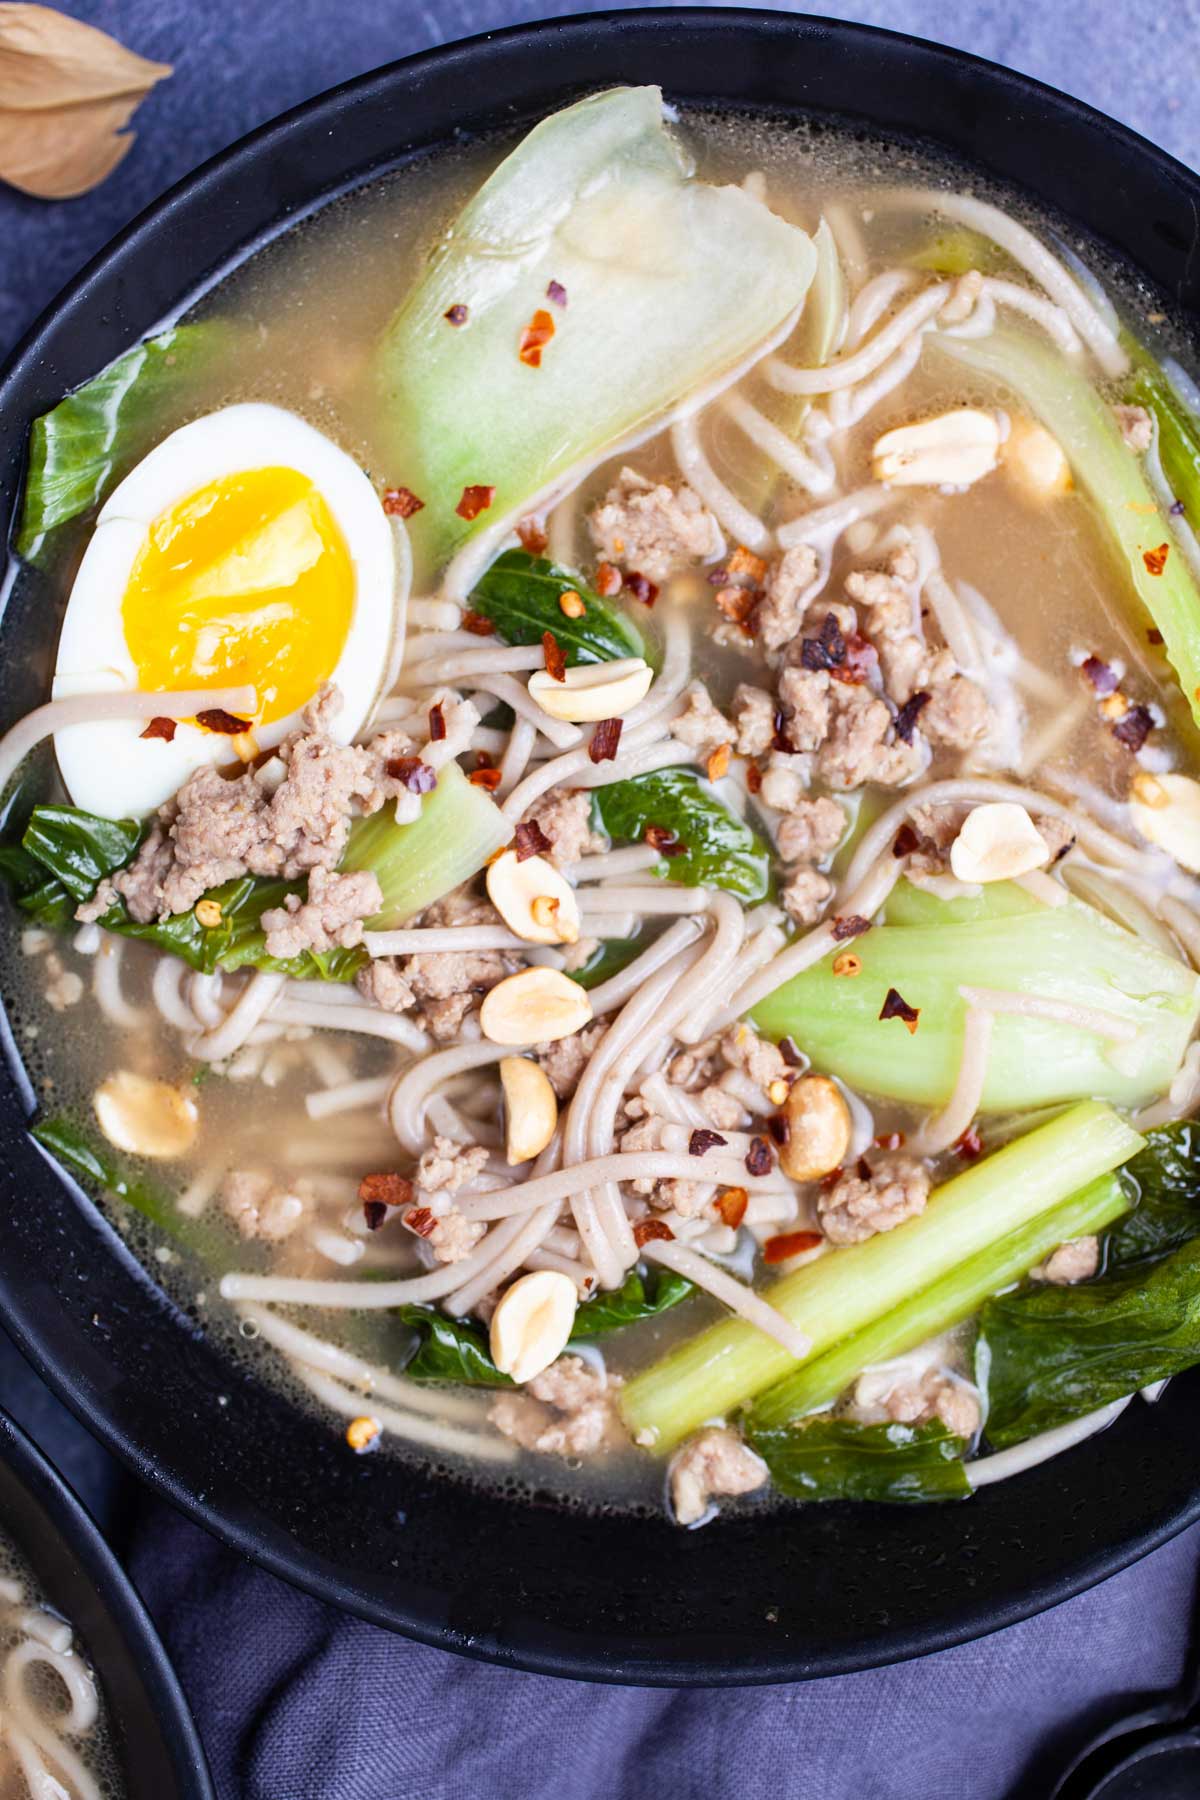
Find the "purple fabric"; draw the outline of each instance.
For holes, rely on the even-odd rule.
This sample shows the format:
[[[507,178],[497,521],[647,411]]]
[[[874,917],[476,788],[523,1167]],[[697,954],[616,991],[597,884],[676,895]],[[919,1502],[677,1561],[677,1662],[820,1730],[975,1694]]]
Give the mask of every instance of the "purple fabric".
[[[1131,1570],[1050,1614],[973,1645],[888,1670],[781,1689],[683,1693],[606,1689],[500,1671],[408,1644],[320,1605],[245,1564],[169,1511],[148,1508],[137,1534],[133,1568],[164,1633],[201,1725],[222,1800],[552,1800],[634,1800],[669,1792],[673,1800],[768,1796],[800,1800],[989,1800],[1044,1792],[1057,1759],[1135,1696],[1172,1685],[1181,1675],[1200,1545],[1200,1530],[1189,1533]],[[291,0],[284,7],[239,0],[71,0],[63,7],[178,71],[136,115],[137,144],[115,175],[91,197],[51,208],[0,189],[0,348],[10,345],[54,292],[129,218],[187,170],[262,120],[346,77],[433,43],[523,19],[577,11],[568,0]],[[936,0],[824,0],[817,10],[946,39],[1059,84],[1120,117],[1192,162],[1200,161],[1200,112],[1188,105],[1200,43],[1199,0],[1127,0],[1101,32],[1092,0],[965,0],[950,10]]]

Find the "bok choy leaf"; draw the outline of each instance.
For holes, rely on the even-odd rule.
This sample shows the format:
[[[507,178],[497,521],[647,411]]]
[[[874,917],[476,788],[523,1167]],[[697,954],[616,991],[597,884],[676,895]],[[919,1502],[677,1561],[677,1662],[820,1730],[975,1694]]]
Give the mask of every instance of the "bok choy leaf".
[[[775,1487],[783,1494],[812,1501],[849,1500],[901,1503],[967,1498],[971,1491],[962,1463],[967,1444],[939,1422],[918,1426],[895,1423],[864,1425],[847,1419],[824,1416],[790,1426],[751,1428],[746,1439],[767,1464]]]
[[[664,1268],[653,1268],[643,1271],[636,1268],[629,1272],[620,1288],[610,1291],[602,1291],[578,1307],[570,1336],[572,1340],[591,1339],[659,1315],[675,1306],[695,1292],[694,1284],[686,1278]]]
[[[380,349],[379,372],[394,452],[393,475],[421,499],[424,508],[408,521],[417,556],[436,568],[475,531],[517,514],[538,495],[653,426],[686,396],[720,381],[780,337],[804,300],[816,259],[808,236],[739,189],[696,180],[690,158],[666,127],[659,89],[609,88],[539,122],[494,172],[441,239],[427,268],[390,323]],[[469,486],[495,489],[487,510],[470,518],[456,510]],[[546,337],[539,354],[521,350],[529,328]]]
[[[515,645],[538,645],[547,631],[557,640],[568,666],[631,657],[648,657],[645,639],[628,615],[593,592],[581,578],[545,559],[532,556],[522,550],[510,550],[501,555],[478,582],[471,595],[471,608],[492,622],[503,642]],[[564,615],[559,597],[568,591],[582,600],[585,610],[578,619]]]
[[[415,1304],[407,1304],[394,1309],[394,1316],[416,1333],[415,1346],[402,1371],[408,1378],[425,1381],[445,1381],[480,1386],[513,1386],[512,1379],[497,1368],[491,1356],[485,1330],[466,1321],[452,1319],[435,1309]]]
[[[593,813],[601,829],[614,839],[641,840],[651,825],[674,835],[675,844],[655,868],[658,875],[686,885],[715,885],[751,903],[763,898],[769,887],[769,850],[755,832],[728,809],[711,788],[689,769],[668,768],[613,783],[595,790]]]

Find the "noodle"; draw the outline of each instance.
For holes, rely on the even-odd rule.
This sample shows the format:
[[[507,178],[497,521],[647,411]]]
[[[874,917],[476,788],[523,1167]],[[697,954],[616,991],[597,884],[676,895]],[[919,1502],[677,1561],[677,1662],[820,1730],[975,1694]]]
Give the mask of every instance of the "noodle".
[[[0,793],[32,749],[48,737],[73,726],[101,721],[149,719],[158,716],[184,720],[200,710],[217,708],[237,714],[253,715],[257,709],[257,693],[253,686],[183,690],[167,692],[124,691],[74,695],[51,701],[26,715],[0,740]]]

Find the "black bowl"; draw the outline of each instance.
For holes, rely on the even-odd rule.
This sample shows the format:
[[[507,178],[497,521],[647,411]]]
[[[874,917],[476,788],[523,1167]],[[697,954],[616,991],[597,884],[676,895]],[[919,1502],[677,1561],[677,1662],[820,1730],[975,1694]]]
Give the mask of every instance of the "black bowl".
[[[1200,1374],[1175,1382],[1159,1406],[1133,1405],[1110,1431],[1055,1461],[956,1506],[894,1510],[824,1506],[682,1534],[658,1519],[583,1515],[543,1501],[505,1501],[380,1457],[349,1457],[339,1435],[241,1371],[154,1288],[92,1204],[48,1167],[24,1132],[29,1097],[10,1041],[10,1070],[0,1078],[0,1299],[5,1321],[51,1385],[142,1477],[240,1550],[317,1595],[430,1643],[526,1668],[614,1681],[731,1684],[825,1675],[913,1655],[976,1636],[1058,1602],[1134,1560],[1200,1515],[1200,1456],[1193,1424]],[[673,98],[810,115],[939,146],[1036,197],[1130,258],[1184,314],[1200,304],[1200,181],[1143,141],[1072,100],[972,58],[888,33],[775,13],[675,10],[590,17],[513,30],[433,52],[358,80],[285,116],[200,170],[125,232],[52,306],[0,379],[0,509],[12,509],[29,421],[206,286],[265,237],[349,187],[457,134],[520,125],[588,89],[619,82],[660,82]],[[32,582],[9,601],[0,674],[0,717],[6,725],[45,698],[59,615]]]
[[[129,1800],[213,1800],[213,1792],[198,1735],[176,1677],[145,1608],[94,1521],[57,1472],[6,1414],[0,1412],[0,1533],[15,1545],[30,1565],[43,1596],[71,1623],[76,1639],[97,1674]]]

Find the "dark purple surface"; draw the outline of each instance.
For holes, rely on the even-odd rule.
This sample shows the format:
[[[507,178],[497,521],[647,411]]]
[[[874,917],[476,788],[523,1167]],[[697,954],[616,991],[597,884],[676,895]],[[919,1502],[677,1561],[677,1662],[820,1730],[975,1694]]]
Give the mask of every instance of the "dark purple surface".
[[[244,1564],[159,1507],[132,1518],[130,1489],[114,1479],[102,1454],[12,1356],[0,1353],[0,1394],[122,1535],[135,1531],[134,1570],[168,1640],[200,1720],[223,1800],[452,1800],[478,1795],[631,1799],[667,1791],[681,1800],[776,1793],[790,1799],[971,1800],[1042,1791],[1055,1757],[1133,1696],[1173,1684],[1182,1668],[1200,1540],[1193,1531],[1095,1591],[988,1640],[888,1670],[776,1690],[678,1693],[601,1689],[482,1667],[408,1644],[303,1597]],[[65,7],[178,71],[137,114],[138,141],[119,171],[93,196],[52,208],[0,190],[0,349],[7,346],[78,266],[171,181],[252,126],[321,88],[398,55],[493,25],[574,10],[499,1],[406,5],[377,0],[293,0],[285,9],[236,0],[95,0]],[[877,3],[822,10],[956,41],[1080,93],[1194,162],[1200,155],[1196,110],[1182,110],[1200,41],[1196,0],[1167,10],[1142,0],[1110,16],[1079,0],[1053,6],[968,4],[949,12],[918,0]]]

